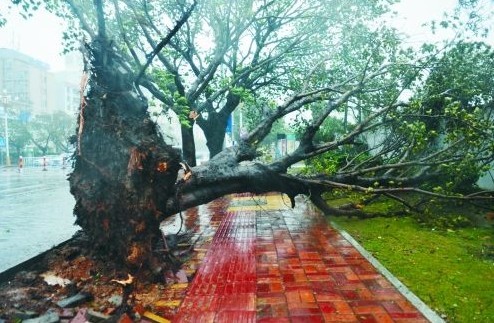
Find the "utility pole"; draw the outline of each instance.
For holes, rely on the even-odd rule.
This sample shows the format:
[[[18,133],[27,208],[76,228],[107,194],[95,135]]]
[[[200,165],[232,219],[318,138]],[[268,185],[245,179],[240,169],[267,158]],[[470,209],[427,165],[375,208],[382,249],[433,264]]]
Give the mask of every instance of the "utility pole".
[[[6,161],[5,159],[6,166],[11,166],[10,154],[9,143],[9,137],[8,120],[7,105],[11,103],[11,99],[10,94],[9,96],[7,92],[4,88],[2,95],[0,96],[2,104],[3,104],[4,120],[4,133],[5,139],[6,157]]]
[[[10,166],[11,164],[10,160],[9,143],[9,134],[8,125],[7,110],[4,104],[4,124],[5,138],[6,156],[6,166]]]

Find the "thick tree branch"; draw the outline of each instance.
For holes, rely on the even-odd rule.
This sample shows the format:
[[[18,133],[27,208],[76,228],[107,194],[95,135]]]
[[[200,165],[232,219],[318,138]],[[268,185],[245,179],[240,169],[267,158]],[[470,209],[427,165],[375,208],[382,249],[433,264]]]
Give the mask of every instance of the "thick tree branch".
[[[90,26],[85,15],[84,15],[79,7],[75,4],[73,0],[66,0],[67,3],[70,9],[74,15],[78,20],[83,30],[88,33],[91,39],[95,39],[96,37],[96,32]]]
[[[103,0],[94,0],[94,4],[96,9],[97,20],[98,32],[98,37],[100,37],[104,42],[107,39],[106,28],[105,16],[103,6]]]
[[[120,8],[118,4],[118,0],[113,0],[114,7],[115,9],[117,22],[120,30],[120,34],[122,35],[122,38],[127,47],[127,48],[131,54],[131,55],[139,69],[142,68],[142,65],[133,45],[130,42],[127,36],[127,33],[123,24],[122,19],[122,14],[120,10]]]
[[[348,184],[326,180],[315,180],[307,179],[303,181],[310,185],[311,184],[319,186],[327,186],[328,189],[333,188],[343,189],[352,191],[375,194],[383,194],[406,193],[411,193],[411,192],[434,197],[445,199],[458,200],[494,200],[494,196],[492,191],[484,193],[487,194],[491,194],[487,196],[473,195],[449,195],[432,192],[415,187],[387,188],[376,188],[368,187],[352,184]]]

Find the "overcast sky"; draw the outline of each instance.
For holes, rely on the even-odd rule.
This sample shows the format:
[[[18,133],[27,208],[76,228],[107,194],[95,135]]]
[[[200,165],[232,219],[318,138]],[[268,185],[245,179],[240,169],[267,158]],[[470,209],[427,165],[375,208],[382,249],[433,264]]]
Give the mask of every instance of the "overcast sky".
[[[9,15],[6,9],[8,0],[0,0],[0,11],[7,17],[8,21],[7,25],[0,29],[0,47],[16,49],[35,58],[50,64],[51,68],[57,70],[63,68],[63,59],[61,55],[62,48],[61,43],[61,39],[63,27],[63,21],[52,15],[45,12],[37,12],[31,19],[26,20],[15,14]],[[432,19],[441,19],[442,13],[446,10],[451,10],[454,6],[457,0],[402,0],[401,4],[396,5],[396,10],[400,13],[400,18],[392,23],[398,28],[411,36],[410,42],[417,42],[423,40],[428,33],[426,28],[420,27],[423,23]]]

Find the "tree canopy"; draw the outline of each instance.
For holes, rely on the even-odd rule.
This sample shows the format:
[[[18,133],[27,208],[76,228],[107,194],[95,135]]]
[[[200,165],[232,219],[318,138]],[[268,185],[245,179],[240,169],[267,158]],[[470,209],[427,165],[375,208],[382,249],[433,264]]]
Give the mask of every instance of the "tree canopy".
[[[227,121],[230,115],[241,103],[253,97],[259,99],[263,97],[282,96],[287,92],[300,91],[303,82],[307,84],[306,76],[312,72],[312,79],[322,76],[314,71],[327,61],[344,51],[351,60],[350,53],[358,42],[372,33],[366,30],[365,22],[376,19],[386,12],[386,2],[357,1],[351,7],[340,1],[249,1],[233,2],[227,1],[199,2],[191,16],[170,41],[168,46],[158,54],[151,69],[139,78],[139,84],[150,92],[163,106],[164,112],[171,110],[178,116],[182,124],[182,145],[185,160],[195,166],[195,148],[191,125],[196,122],[205,134],[211,156],[218,154],[222,149]],[[108,37],[118,44],[125,68],[138,69],[145,64],[146,58],[156,47],[158,42],[166,33],[170,24],[184,11],[185,3],[170,1],[155,2],[141,1],[107,1],[105,10],[114,13],[105,17]],[[73,28],[66,34],[67,48],[74,48],[74,40],[81,40],[81,31],[93,39],[97,32],[95,11],[87,1],[70,0],[65,3],[54,3],[51,9],[67,17],[75,17],[81,29]],[[189,118],[191,112],[199,114],[197,118]],[[385,27],[373,28],[376,33]],[[335,51],[331,53],[327,50],[333,47]]]

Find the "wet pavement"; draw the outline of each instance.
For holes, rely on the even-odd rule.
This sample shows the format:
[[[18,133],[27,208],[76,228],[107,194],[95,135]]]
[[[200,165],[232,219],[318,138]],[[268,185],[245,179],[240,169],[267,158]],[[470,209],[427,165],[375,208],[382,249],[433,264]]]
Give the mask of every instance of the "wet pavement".
[[[78,227],[73,225],[75,218],[72,213],[75,202],[69,191],[69,183],[67,179],[67,171],[59,168],[48,168],[47,172],[39,168],[25,168],[21,174],[17,172],[16,168],[0,168],[0,272],[5,270],[33,257],[68,239],[77,231]]]
[[[205,228],[207,236],[200,240],[205,242],[196,247],[196,256],[184,267],[188,275],[195,274],[191,282],[178,282],[164,291],[160,301],[155,304],[152,316],[147,317],[159,322],[170,320],[174,322],[429,322],[426,318],[337,231],[329,226],[325,218],[309,203],[299,200],[295,210],[289,207],[289,200],[279,195],[255,197],[247,195],[237,196],[231,199],[224,198],[184,214],[184,227],[199,232]],[[179,220],[171,219],[177,227]],[[203,213],[208,219],[201,219]]]
[[[291,209],[289,199],[278,194],[259,196],[243,194],[218,199],[208,204],[193,208],[166,220],[161,227],[166,236],[187,232],[195,246],[191,257],[177,274],[167,277],[168,285],[159,288],[158,300],[150,304],[137,304],[135,311],[141,314],[142,322],[372,322],[427,322],[429,321],[336,230],[332,228],[316,208],[299,198],[295,209]],[[19,246],[19,241],[48,241],[62,232],[69,238],[76,228],[71,225],[73,203],[64,173],[0,173],[1,210],[0,257],[2,266],[6,254],[25,253]],[[50,228],[57,232],[42,233],[41,237],[29,237],[31,230],[39,231],[44,228]],[[47,210],[42,210],[37,204],[46,206]],[[19,235],[24,230],[28,237]],[[18,226],[20,231],[12,232]]]

